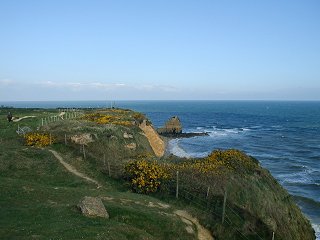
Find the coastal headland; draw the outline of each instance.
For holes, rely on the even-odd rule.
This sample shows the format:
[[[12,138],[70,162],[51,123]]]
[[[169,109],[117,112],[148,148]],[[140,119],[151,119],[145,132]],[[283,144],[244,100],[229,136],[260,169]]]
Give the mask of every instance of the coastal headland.
[[[148,118],[141,113],[126,109],[36,109],[0,108],[0,148],[1,222],[0,235],[5,239],[194,239],[273,239],[315,239],[314,232],[309,222],[287,192],[272,176],[267,170],[261,167],[258,160],[236,149],[222,151],[214,149],[208,157],[187,159],[164,155],[166,143],[162,136],[197,137],[199,133],[182,133],[182,128],[177,128],[171,133],[157,132]],[[102,215],[90,216],[83,215],[79,206],[83,208],[84,200],[92,200],[93,208],[106,207]],[[22,120],[8,122],[6,117],[9,110],[16,119]]]

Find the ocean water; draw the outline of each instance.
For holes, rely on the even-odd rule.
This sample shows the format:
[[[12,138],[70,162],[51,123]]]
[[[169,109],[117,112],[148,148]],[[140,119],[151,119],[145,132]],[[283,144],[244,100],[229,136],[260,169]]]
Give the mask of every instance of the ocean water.
[[[162,126],[167,119],[173,116],[179,116],[185,132],[208,132],[210,136],[205,136],[183,139],[175,139],[170,141],[168,147],[170,152],[178,156],[189,157],[203,157],[215,149],[237,148],[258,159],[262,166],[268,169],[277,180],[288,190],[304,213],[311,221],[317,235],[317,239],[320,239],[320,102],[250,101],[118,101],[115,106],[133,109],[145,113],[152,121],[156,127]],[[8,105],[18,107],[100,107],[109,106],[110,103],[103,101],[80,101],[76,102],[22,102],[0,103],[0,105]]]

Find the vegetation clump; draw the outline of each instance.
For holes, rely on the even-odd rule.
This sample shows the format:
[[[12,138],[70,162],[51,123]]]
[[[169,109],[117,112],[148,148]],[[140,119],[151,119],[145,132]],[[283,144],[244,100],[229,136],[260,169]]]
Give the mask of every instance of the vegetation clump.
[[[100,124],[112,124],[126,126],[132,126],[133,124],[131,121],[127,120],[124,119],[118,116],[111,115],[98,113],[93,113],[91,114],[85,114],[87,115],[83,116],[83,119],[94,122]]]
[[[151,162],[143,159],[141,160],[137,160],[128,162],[125,166],[125,177],[130,180],[133,191],[139,193],[146,193],[144,194],[155,192],[158,190],[162,182],[163,181],[169,178],[169,176],[165,169],[155,161]]]
[[[24,137],[25,141],[25,143],[27,146],[44,147],[52,144],[54,140],[48,133],[44,133],[30,132],[31,133],[27,133]]]
[[[210,173],[218,174],[227,171],[235,171],[239,173],[251,172],[258,166],[258,162],[253,158],[238,150],[234,149],[229,149],[224,151],[222,150],[215,150],[207,157],[203,159],[198,159],[185,161],[177,163],[167,163],[163,166],[169,170],[189,170],[194,171],[205,174]]]

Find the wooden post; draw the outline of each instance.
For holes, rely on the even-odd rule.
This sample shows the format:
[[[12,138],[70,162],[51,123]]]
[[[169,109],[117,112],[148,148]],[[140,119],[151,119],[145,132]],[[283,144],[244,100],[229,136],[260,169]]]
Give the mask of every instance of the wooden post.
[[[65,133],[65,145],[67,145],[67,137]]]
[[[44,121],[42,117],[42,127],[44,125]]]
[[[206,194],[206,200],[208,198],[210,190],[210,186],[208,186]]]
[[[178,200],[179,194],[179,171],[177,171],[176,174],[176,197]]]
[[[83,145],[83,154],[85,160],[86,158],[85,147],[83,143],[82,147]]]
[[[52,136],[50,132],[50,145],[52,145]]]
[[[108,174],[110,178],[111,176],[111,172],[110,165],[109,161],[107,161],[108,169]]]
[[[224,223],[225,215],[226,202],[227,198],[227,189],[225,189],[224,198],[223,205],[222,220],[222,225]]]
[[[272,240],[274,240],[275,233],[273,231],[272,236]]]

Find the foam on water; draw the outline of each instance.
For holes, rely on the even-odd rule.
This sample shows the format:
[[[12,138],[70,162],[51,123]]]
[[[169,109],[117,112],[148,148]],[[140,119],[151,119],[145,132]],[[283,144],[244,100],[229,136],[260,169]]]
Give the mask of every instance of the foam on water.
[[[172,139],[174,140],[170,140],[168,144],[168,148],[169,152],[170,153],[176,156],[181,157],[190,158],[191,156],[191,155],[187,153],[184,149],[179,146],[180,139]]]
[[[276,177],[279,178],[282,184],[288,183],[291,184],[315,184],[314,179],[311,175],[312,174],[316,171],[315,170],[309,169],[304,166],[305,170],[297,172],[289,173],[285,173],[279,174],[278,173]]]
[[[320,224],[312,224],[313,229],[315,230],[316,236],[316,240],[320,240]]]

